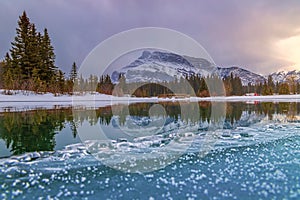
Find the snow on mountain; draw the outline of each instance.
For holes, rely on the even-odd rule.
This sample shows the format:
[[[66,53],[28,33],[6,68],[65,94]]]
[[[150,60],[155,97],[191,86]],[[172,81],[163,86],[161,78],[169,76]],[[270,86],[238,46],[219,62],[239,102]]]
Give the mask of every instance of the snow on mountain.
[[[294,70],[292,71],[281,71],[270,74],[272,76],[273,80],[276,84],[277,81],[278,83],[285,82],[289,80],[293,80],[299,82],[300,82],[300,71]]]
[[[219,75],[223,78],[230,76],[232,72],[232,74],[241,78],[243,85],[247,85],[249,82],[253,84],[266,81],[266,79],[262,76],[241,68],[237,67],[231,67],[225,68],[221,67],[217,67],[212,63],[205,59],[201,58],[197,58],[186,56],[182,56],[177,54],[165,52],[157,51],[152,52],[148,51],[144,51],[140,57],[136,60],[128,65],[124,67],[119,71],[114,71],[111,75],[113,82],[117,82],[120,73],[125,74],[127,82],[153,82],[172,81],[176,78],[184,77],[186,75],[198,74],[205,77],[209,75],[215,74]]]
[[[187,75],[198,74],[206,76],[210,74],[214,69],[213,64],[204,59],[200,59],[183,56],[172,53],[163,52],[155,51],[154,52],[144,51],[140,57],[136,60],[128,65],[122,68],[119,72],[115,71],[112,74],[112,81],[117,82],[120,73],[124,73],[128,82],[151,82],[174,81],[175,77],[179,78]]]
[[[257,74],[249,71],[242,68],[236,67],[229,67],[225,68],[219,67],[218,68],[219,75],[223,78],[225,78],[231,75],[231,72],[235,78],[235,76],[242,78],[241,79],[243,85],[248,85],[248,83],[254,84],[262,82],[260,83],[263,83],[266,79],[262,76]]]

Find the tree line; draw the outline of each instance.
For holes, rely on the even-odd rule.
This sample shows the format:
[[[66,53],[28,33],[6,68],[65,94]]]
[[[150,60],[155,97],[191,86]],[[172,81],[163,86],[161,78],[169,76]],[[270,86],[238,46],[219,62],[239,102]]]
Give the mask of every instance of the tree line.
[[[279,81],[274,82],[272,77],[270,74],[267,79],[262,83],[253,84],[249,83],[247,86],[243,86],[243,89],[244,93],[256,93],[262,95],[269,95],[278,94],[282,95],[289,94],[300,94],[300,84],[297,80],[296,82],[296,78],[292,76],[287,79],[286,81],[282,82],[277,82]]]
[[[157,96],[166,97],[174,95],[187,95],[202,97],[232,95],[243,95],[243,88],[241,80],[239,77],[233,77],[233,75],[223,79],[219,76],[215,75],[204,77],[198,74],[187,75],[179,78],[175,78],[173,81],[158,83],[140,82],[128,83],[124,74],[120,74],[119,81],[114,90],[121,90],[121,92],[117,91],[113,91],[116,93],[113,95],[124,94],[131,94],[138,97],[148,97]],[[134,91],[131,91],[133,87]]]

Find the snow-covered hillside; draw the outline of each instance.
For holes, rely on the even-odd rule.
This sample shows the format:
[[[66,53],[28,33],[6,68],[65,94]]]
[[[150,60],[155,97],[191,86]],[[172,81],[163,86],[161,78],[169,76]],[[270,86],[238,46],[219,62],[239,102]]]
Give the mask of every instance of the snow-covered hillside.
[[[230,67],[226,68],[218,67],[218,71],[220,76],[223,78],[230,76],[231,74],[232,73],[234,77],[236,76],[240,77],[243,85],[248,85],[248,83],[255,84],[259,83],[263,83],[266,79],[262,76],[244,69],[239,67]]]
[[[114,71],[112,74],[112,81],[117,82],[120,73],[124,73],[126,77],[127,82],[141,82],[145,81],[150,82],[154,82],[171,81],[175,79],[175,77],[179,78],[183,76],[188,75],[197,74],[206,75],[210,74],[216,69],[211,63],[204,59],[198,59],[189,57],[185,57],[172,53],[163,52],[157,51],[152,52],[148,51],[144,51],[140,57],[136,60],[127,66],[123,67],[120,71]]]
[[[292,71],[284,71],[276,72],[271,74],[272,77],[274,82],[276,83],[277,82],[279,83],[287,81],[292,80],[299,82],[300,82],[300,71],[294,70]]]

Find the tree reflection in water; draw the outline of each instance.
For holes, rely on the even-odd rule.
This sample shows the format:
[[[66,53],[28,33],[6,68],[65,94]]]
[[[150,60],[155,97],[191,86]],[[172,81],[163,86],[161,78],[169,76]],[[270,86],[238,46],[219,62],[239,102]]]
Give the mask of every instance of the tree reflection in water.
[[[78,125],[86,121],[91,125],[98,123],[102,125],[109,125],[114,114],[119,116],[119,121],[120,125],[125,124],[127,115],[125,111],[128,108],[130,116],[149,116],[149,109],[156,103],[137,103],[135,104],[114,106],[114,113],[111,106],[97,108],[96,110],[83,110],[80,115],[74,115],[71,107],[67,108],[49,109],[43,109],[21,112],[4,112],[0,113],[0,139],[5,141],[7,148],[11,149],[12,154],[16,155],[27,152],[42,151],[53,151],[56,144],[55,137],[64,127],[69,126],[74,138],[77,137],[77,129]],[[256,104],[247,104],[244,102],[228,102],[226,105],[226,121],[232,124],[239,120],[244,112],[267,116],[269,120],[272,120],[274,114],[284,114],[287,120],[293,121],[297,120],[297,116],[300,110],[300,103],[274,103],[264,102]],[[187,121],[196,123],[203,122],[210,122],[211,118],[212,106],[212,102],[205,102],[180,104],[175,102],[164,102],[159,104],[164,107],[167,116],[177,120]],[[193,109],[199,106],[199,116],[195,116],[187,114],[181,114],[181,110],[180,106],[184,106],[184,109]],[[219,119],[212,119],[215,121]],[[213,117],[218,118],[218,116]]]

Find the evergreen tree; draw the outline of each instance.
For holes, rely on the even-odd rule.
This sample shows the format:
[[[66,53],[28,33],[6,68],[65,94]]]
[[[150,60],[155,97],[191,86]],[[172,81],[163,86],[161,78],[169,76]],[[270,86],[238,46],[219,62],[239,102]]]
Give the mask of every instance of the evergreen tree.
[[[226,94],[226,96],[230,96],[232,93],[232,82],[230,77],[227,77],[223,80]]]
[[[96,91],[97,87],[98,79],[98,77],[91,74],[88,80],[87,86],[88,84],[87,90],[91,92],[92,92]]]
[[[265,80],[263,85],[262,88],[262,93],[261,91],[262,95],[272,95],[273,94],[273,90],[271,85],[270,84],[268,79],[268,84]]]
[[[77,66],[75,62],[73,62],[69,77],[70,80],[74,83],[77,78],[78,74],[77,73]]]
[[[269,74],[267,83],[268,87],[269,93],[271,95],[274,93],[275,89],[275,85],[273,79],[271,75],[270,76]]]
[[[39,45],[38,36],[35,25],[34,24],[30,24],[30,27],[28,39],[29,40],[28,45],[28,62],[27,69],[25,69],[27,72],[27,78],[25,79],[32,79],[33,77],[33,70],[37,71],[39,69],[40,59],[41,59],[39,53]],[[38,74],[35,75],[38,76]],[[37,78],[39,77],[34,77]]]
[[[297,94],[300,94],[300,83],[298,81],[296,86],[297,90]]]
[[[78,84],[78,77],[77,66],[75,62],[73,62],[70,73],[69,72],[69,77],[66,83],[67,84],[65,90],[66,88],[66,91],[70,94],[74,93],[73,92],[73,91],[75,84]]]
[[[49,82],[52,78],[54,76],[57,74],[57,68],[55,65],[55,58],[54,49],[52,45],[51,46],[51,42],[47,29],[44,29],[44,34],[41,38],[41,44],[40,51],[41,61],[42,63],[40,76],[43,81]]]
[[[242,83],[240,78],[236,76],[237,77],[233,78],[232,83],[232,95],[236,95],[239,96],[243,95],[243,90]]]
[[[262,92],[262,83],[261,82],[259,83],[255,86],[255,90],[257,94],[261,94]]]
[[[274,93],[279,93],[279,82],[277,81],[275,85]]]
[[[296,94],[297,89],[296,86],[296,80],[295,82],[296,77],[293,75],[292,75],[288,77],[287,80],[289,87],[289,89],[290,93],[295,94]]]
[[[58,69],[57,80],[59,86],[60,92],[64,92],[65,80],[64,74],[60,69],[59,71]]]
[[[59,69],[56,73],[55,77],[54,75],[55,79],[53,80],[54,82],[54,91],[52,91],[56,94],[59,93],[61,93],[59,94],[64,93],[65,89],[65,82],[64,73],[60,70]]]
[[[15,85],[14,81],[16,80],[14,74],[14,68],[12,66],[12,61],[8,53],[7,53],[5,57],[5,59],[3,63],[2,75],[1,79],[3,80],[3,88],[6,89],[10,90],[11,89],[15,89]]]
[[[98,83],[97,90],[99,93],[108,94],[112,94],[114,87],[114,86],[109,75],[104,76],[100,77],[100,82]]]
[[[29,57],[30,57],[29,52],[30,54],[30,33],[31,25],[28,17],[27,16],[26,12],[24,10],[23,15],[19,17],[18,26],[16,30],[16,36],[14,40],[11,44],[12,46],[10,50],[11,56],[12,65],[14,68],[14,72],[18,78],[14,81],[19,81],[23,79],[28,79],[30,75],[30,66],[31,68]]]
[[[207,97],[210,96],[206,82],[204,78],[201,78],[200,80],[200,84],[199,89],[197,93],[197,96],[203,97]]]
[[[288,83],[281,83],[279,86],[279,94],[290,94],[289,86]]]

